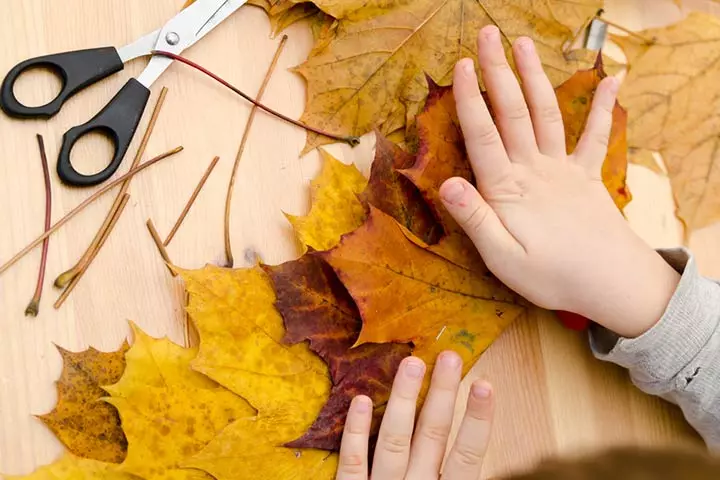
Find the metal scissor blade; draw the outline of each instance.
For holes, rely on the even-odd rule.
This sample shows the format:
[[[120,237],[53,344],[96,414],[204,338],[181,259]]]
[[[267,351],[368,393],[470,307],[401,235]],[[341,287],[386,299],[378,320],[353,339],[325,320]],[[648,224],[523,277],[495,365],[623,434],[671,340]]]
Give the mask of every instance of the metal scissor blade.
[[[161,30],[159,29],[146,35],[132,43],[118,49],[118,53],[123,63],[125,63],[136,58],[149,55],[157,43],[158,36]]]
[[[197,32],[195,42],[200,40],[217,26],[225,20],[242,6],[247,3],[247,0],[227,0],[220,8]]]
[[[154,46],[154,50],[161,50],[179,54],[193,45],[248,1],[246,0],[196,0],[195,2],[183,10],[166,24],[159,32]],[[138,78],[141,83],[149,88],[174,61],[167,57],[153,57],[147,67]]]

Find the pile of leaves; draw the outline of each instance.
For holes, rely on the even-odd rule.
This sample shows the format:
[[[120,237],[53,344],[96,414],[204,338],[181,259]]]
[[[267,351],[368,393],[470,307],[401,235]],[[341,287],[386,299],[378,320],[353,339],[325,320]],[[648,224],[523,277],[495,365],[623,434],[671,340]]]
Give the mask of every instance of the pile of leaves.
[[[339,135],[360,135],[376,130],[377,143],[370,179],[322,151],[324,168],[312,185],[312,209],[305,217],[287,216],[303,249],[302,257],[281,265],[232,270],[210,266],[193,272],[174,267],[184,280],[189,299],[187,310],[199,334],[199,347],[185,348],[149,337],[134,327],[134,343],[113,353],[61,351],[65,364],[56,409],[41,417],[68,449],[57,463],[37,470],[29,479],[279,479],[334,478],[340,436],[351,397],[368,394],[376,405],[373,428],[376,432],[399,361],[413,353],[431,366],[440,350],[455,349],[469,368],[510,323],[523,315],[528,306],[490,274],[467,236],[442,207],[437,191],[445,179],[458,175],[474,182],[448,83],[454,63],[461,57],[474,56],[476,30],[491,22],[499,26],[507,45],[521,34],[533,37],[556,90],[565,124],[568,150],[574,149],[587,117],[596,86],[605,74],[600,57],[590,69],[591,52],[563,50],[566,44],[602,5],[600,0],[563,1],[427,0],[251,0],[267,11],[276,32],[301,19],[308,19],[317,41],[307,61],[296,69],[309,82],[304,122]],[[713,80],[720,55],[720,21],[697,13],[677,25],[614,40],[626,51],[630,64],[621,100],[630,112],[617,105],[602,179],[620,210],[632,199],[625,183],[629,142],[638,161],[650,165],[649,150],[661,152],[677,196],[680,215],[690,228],[700,228],[718,219],[720,173],[717,144],[720,134],[718,88]],[[314,149],[328,141],[311,133],[306,149]]]
[[[429,82],[429,96],[422,112],[416,117],[419,150],[411,155],[379,134],[369,181],[353,165],[345,165],[323,151],[324,168],[312,186],[312,209],[306,217],[288,216],[306,253],[298,259],[277,266],[263,265],[235,270],[210,266],[194,271],[178,269],[189,295],[188,312],[200,336],[199,348],[183,348],[165,340],[152,339],[134,326],[134,344],[108,354],[91,350],[77,354],[61,350],[65,368],[58,384],[59,400],[55,410],[41,417],[69,450],[61,460],[25,478],[198,479],[282,479],[333,478],[342,429],[350,400],[359,393],[371,396],[375,406],[373,430],[377,431],[399,361],[412,353],[424,359],[431,368],[439,351],[452,348],[464,358],[466,371],[501,332],[527,309],[523,302],[489,273],[467,236],[441,206],[437,192],[444,179],[457,175],[473,180],[455,110],[452,89]],[[578,72],[556,91],[563,107],[569,145],[574,145],[588,114],[594,90],[604,74],[600,63],[594,69]],[[615,108],[611,145],[604,169],[604,180],[620,208],[630,200],[625,184],[625,111]]]

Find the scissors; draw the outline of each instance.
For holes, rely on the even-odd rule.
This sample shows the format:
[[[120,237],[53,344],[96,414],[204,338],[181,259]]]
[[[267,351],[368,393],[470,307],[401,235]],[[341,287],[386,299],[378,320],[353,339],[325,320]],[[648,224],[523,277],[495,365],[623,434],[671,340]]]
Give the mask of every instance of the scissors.
[[[179,54],[200,40],[244,4],[248,0],[198,0],[178,14],[161,28],[122,48],[108,47],[74,51],[32,58],[17,65],[8,73],[0,88],[0,107],[7,115],[17,118],[49,118],[57,114],[67,100],[83,89],[123,69],[126,62],[142,56],[152,55],[152,51],[159,50]],[[119,167],[128,149],[149,100],[151,86],[173,62],[171,58],[160,56],[152,56],[146,69],[136,78],[131,78],[125,85],[96,116],[86,123],[72,128],[65,133],[57,164],[58,175],[65,184],[81,187],[97,185],[109,179]],[[14,93],[14,84],[21,74],[36,67],[48,68],[61,79],[63,87],[57,97],[45,105],[37,107],[27,107],[19,102]],[[106,134],[114,144],[114,155],[109,165],[101,172],[91,175],[85,175],[77,171],[71,163],[70,153],[74,145],[82,136],[95,131]]]

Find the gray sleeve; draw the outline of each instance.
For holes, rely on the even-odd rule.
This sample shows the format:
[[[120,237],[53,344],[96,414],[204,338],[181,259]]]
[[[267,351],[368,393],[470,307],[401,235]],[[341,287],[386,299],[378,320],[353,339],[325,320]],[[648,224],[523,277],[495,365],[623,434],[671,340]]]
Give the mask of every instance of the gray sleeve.
[[[701,435],[711,450],[720,451],[720,283],[700,276],[693,258],[685,249],[659,250],[660,255],[682,275],[678,286],[662,318],[654,327],[641,336],[633,339],[622,338],[598,326],[592,326],[590,333],[590,343],[596,357],[623,366],[629,370],[633,383],[644,392],[659,396],[680,406],[686,419]]]

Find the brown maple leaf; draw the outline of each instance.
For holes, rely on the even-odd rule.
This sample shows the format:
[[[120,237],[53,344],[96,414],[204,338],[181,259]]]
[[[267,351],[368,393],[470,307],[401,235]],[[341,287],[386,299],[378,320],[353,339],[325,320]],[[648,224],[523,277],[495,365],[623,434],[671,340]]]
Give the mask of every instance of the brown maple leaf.
[[[328,365],[333,385],[329,399],[313,424],[303,436],[285,445],[289,447],[338,450],[347,413],[351,399],[360,394],[368,395],[373,401],[374,407],[373,433],[377,432],[389,395],[393,379],[401,360],[411,353],[411,345],[390,343],[380,344],[366,344],[353,349],[361,328],[360,315],[352,299],[331,268],[323,261],[311,253],[296,260],[277,266],[265,268],[274,283],[278,299],[275,304],[283,317],[286,330],[285,341],[293,345],[308,340],[311,349],[319,355]]]
[[[392,217],[402,225],[425,242],[430,243],[436,243],[442,234],[442,226],[438,224],[431,210],[426,203],[417,187],[399,171],[411,167],[415,162],[415,156],[406,152],[377,131],[376,138],[375,154],[367,187],[359,196],[362,201],[371,204]]]
[[[38,417],[50,428],[69,451],[80,457],[111,463],[119,463],[124,460],[127,452],[127,441],[120,424],[120,418],[115,407],[100,400],[108,395],[101,386],[115,384],[121,377],[125,369],[125,354],[130,346],[125,341],[118,351],[108,353],[100,352],[92,348],[82,352],[75,353],[57,347],[63,361],[63,368],[61,376],[57,383],[58,399],[57,404],[52,412]]]
[[[717,80],[720,75],[720,19],[710,15],[694,12],[682,21],[667,27],[638,32],[643,38],[652,38],[653,42],[646,42],[634,36],[614,36],[613,41],[621,46],[631,66],[620,93],[620,100],[629,111],[628,136],[630,146],[657,151],[661,154],[669,175],[677,205],[677,214],[691,231],[711,224],[720,219],[720,85]]]
[[[422,358],[432,367],[439,352],[453,348],[464,358],[467,369],[512,320],[524,311],[517,297],[490,274],[468,270],[424,249],[408,238],[411,233],[404,229],[392,218],[371,206],[369,217],[360,228],[344,236],[337,247],[317,254],[330,264],[355,301],[364,322],[357,344],[392,342],[412,342],[415,347],[413,353]]]
[[[535,40],[541,58],[554,84],[560,84],[589,59],[586,50],[564,54],[563,46],[573,35],[572,30],[557,20],[553,7],[567,6],[566,2],[540,2],[529,0],[502,1],[498,0],[370,0],[343,2],[332,0],[333,8],[321,0],[315,2],[320,8],[340,18],[333,38],[322,48],[315,50],[297,70],[308,81],[308,100],[302,120],[311,125],[341,135],[362,135],[376,128],[387,135],[409,124],[422,107],[427,94],[426,73],[438,83],[447,85],[451,80],[453,66],[462,57],[476,57],[476,34],[484,26],[495,23],[502,32],[506,47],[519,36],[528,35]],[[329,141],[310,134],[306,151]]]

